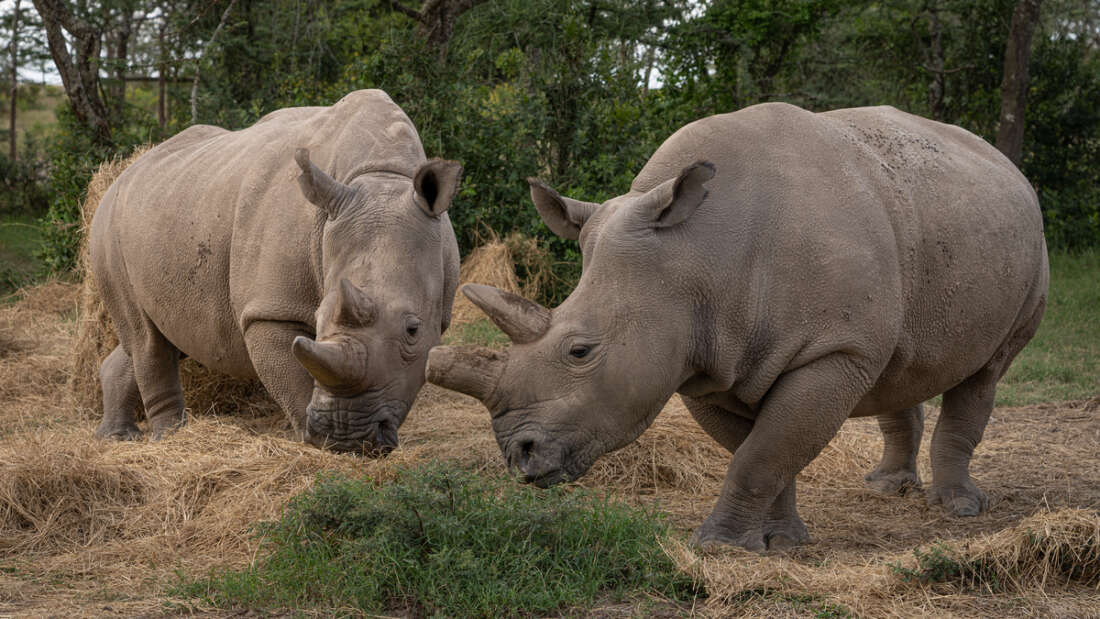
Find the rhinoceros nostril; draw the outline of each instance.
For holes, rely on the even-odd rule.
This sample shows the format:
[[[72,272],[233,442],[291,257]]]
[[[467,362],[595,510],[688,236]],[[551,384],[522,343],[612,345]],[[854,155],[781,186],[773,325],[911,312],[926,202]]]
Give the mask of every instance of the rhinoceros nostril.
[[[519,468],[526,473],[534,447],[534,441],[527,440],[529,441],[524,441],[520,444],[519,455],[520,462],[519,463]]]

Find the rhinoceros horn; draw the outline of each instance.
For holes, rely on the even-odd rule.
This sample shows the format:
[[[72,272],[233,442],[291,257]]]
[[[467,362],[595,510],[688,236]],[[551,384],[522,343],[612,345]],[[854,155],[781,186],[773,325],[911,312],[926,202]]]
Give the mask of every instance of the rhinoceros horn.
[[[474,303],[485,312],[488,316],[514,343],[523,344],[537,340],[546,332],[550,324],[550,311],[538,304],[522,297],[487,285],[477,284],[467,284],[462,287],[462,292]]]
[[[295,357],[317,382],[328,388],[337,390],[356,387],[362,380],[366,373],[366,354],[362,347],[348,343],[315,341],[305,336],[297,336],[293,342],[292,351]]]
[[[495,391],[506,364],[507,352],[477,346],[436,346],[429,352],[426,375],[428,381],[443,387],[472,396],[483,402],[488,401]]]
[[[294,153],[295,160],[302,172],[298,179],[299,185],[304,196],[312,203],[325,211],[330,219],[335,218],[341,209],[353,196],[354,190],[334,179],[311,162],[309,150],[304,148],[297,148]]]
[[[376,314],[376,308],[374,303],[362,290],[345,278],[340,279],[334,318],[335,322],[354,327],[360,327],[369,325],[374,321]]]

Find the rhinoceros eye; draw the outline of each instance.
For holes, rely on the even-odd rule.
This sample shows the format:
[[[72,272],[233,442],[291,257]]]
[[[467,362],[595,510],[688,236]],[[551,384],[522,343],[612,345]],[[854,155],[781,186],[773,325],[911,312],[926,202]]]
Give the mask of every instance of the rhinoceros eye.
[[[418,334],[419,330],[421,324],[419,320],[413,317],[409,317],[406,322],[405,332],[407,336],[411,339],[415,338]]]
[[[570,348],[569,355],[577,359],[582,359],[586,357],[589,353],[591,349],[589,346],[576,344],[578,345],[574,345]]]

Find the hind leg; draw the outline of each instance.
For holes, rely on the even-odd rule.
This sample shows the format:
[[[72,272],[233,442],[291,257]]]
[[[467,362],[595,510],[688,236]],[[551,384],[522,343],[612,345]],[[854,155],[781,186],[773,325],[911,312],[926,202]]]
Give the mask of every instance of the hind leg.
[[[941,504],[955,516],[976,516],[987,507],[987,499],[984,493],[974,485],[969,474],[969,465],[974,449],[980,441],[993,408],[995,386],[999,374],[986,368],[944,394],[941,414],[935,429],[931,445],[931,461],[933,472],[933,483],[928,495],[929,505]]]
[[[795,480],[791,480],[777,497],[769,509],[763,524],[764,542],[768,549],[785,549],[809,541],[810,537],[808,530],[797,512]],[[752,421],[720,407],[685,396],[680,397],[703,430],[733,454],[752,430]]]
[[[141,339],[131,348],[134,374],[150,426],[151,439],[156,440],[185,424],[184,400],[179,377],[179,368],[180,352],[147,320]]]
[[[919,489],[922,484],[917,469],[917,460],[923,429],[923,408],[919,405],[891,414],[879,415],[877,419],[884,441],[884,449],[882,458],[878,466],[864,478],[873,490],[885,494],[904,494],[910,489]]]
[[[132,361],[120,344],[101,364],[99,374],[103,395],[104,416],[94,435],[100,438],[110,438],[120,440],[135,440],[141,438],[141,432],[134,421],[134,410],[140,402],[140,394],[134,374]]]

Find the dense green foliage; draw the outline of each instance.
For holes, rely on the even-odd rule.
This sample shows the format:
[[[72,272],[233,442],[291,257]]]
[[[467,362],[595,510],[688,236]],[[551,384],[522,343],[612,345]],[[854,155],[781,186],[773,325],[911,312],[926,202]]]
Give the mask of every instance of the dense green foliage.
[[[539,238],[553,250],[560,287],[547,293],[543,301],[558,301],[579,269],[575,244],[552,237],[531,207],[525,177],[536,175],[576,198],[599,201],[626,191],[635,173],[668,135],[691,120],[765,101],[786,101],[816,110],[850,106],[886,104],[967,128],[992,141],[999,119],[1004,51],[1015,0],[724,0],[705,4],[680,0],[488,0],[461,14],[445,44],[431,43],[415,21],[385,0],[239,0],[227,14],[225,25],[209,48],[205,48],[230,0],[209,3],[142,1],[161,7],[171,41],[166,50],[169,76],[182,79],[168,87],[168,119],[163,129],[156,124],[152,85],[134,87],[114,113],[113,142],[103,147],[69,134],[63,147],[51,149],[52,217],[60,228],[70,222],[88,162],[140,140],[158,139],[190,125],[190,77],[201,67],[196,120],[239,129],[271,111],[285,106],[331,104],[348,91],[367,87],[384,88],[415,122],[429,155],[459,160],[466,166],[462,191],[451,212],[464,252],[489,228],[502,235],[514,230]],[[1022,170],[1040,194],[1052,247],[1088,247],[1100,241],[1100,6],[1080,0],[1046,0],[1034,40]],[[49,236],[47,259],[55,270],[71,265],[73,236],[62,230]],[[149,68],[155,55],[148,32],[135,43],[134,66]],[[85,3],[86,10],[127,5],[123,0]]]
[[[41,227],[31,215],[0,215],[0,302],[6,301],[11,293],[25,285],[32,283],[39,270],[37,262],[34,257],[41,243]]]
[[[262,524],[258,532],[264,542],[260,557],[249,569],[219,573],[178,586],[177,595],[203,599],[222,608],[351,609],[373,613],[408,611],[417,616],[514,616],[565,610],[642,593],[686,601],[696,594],[689,578],[676,569],[657,543],[669,530],[655,515],[584,490],[558,488],[545,491],[467,471],[442,462],[400,470],[393,481],[379,485],[368,479],[321,476],[314,488],[290,502],[279,521]]]

